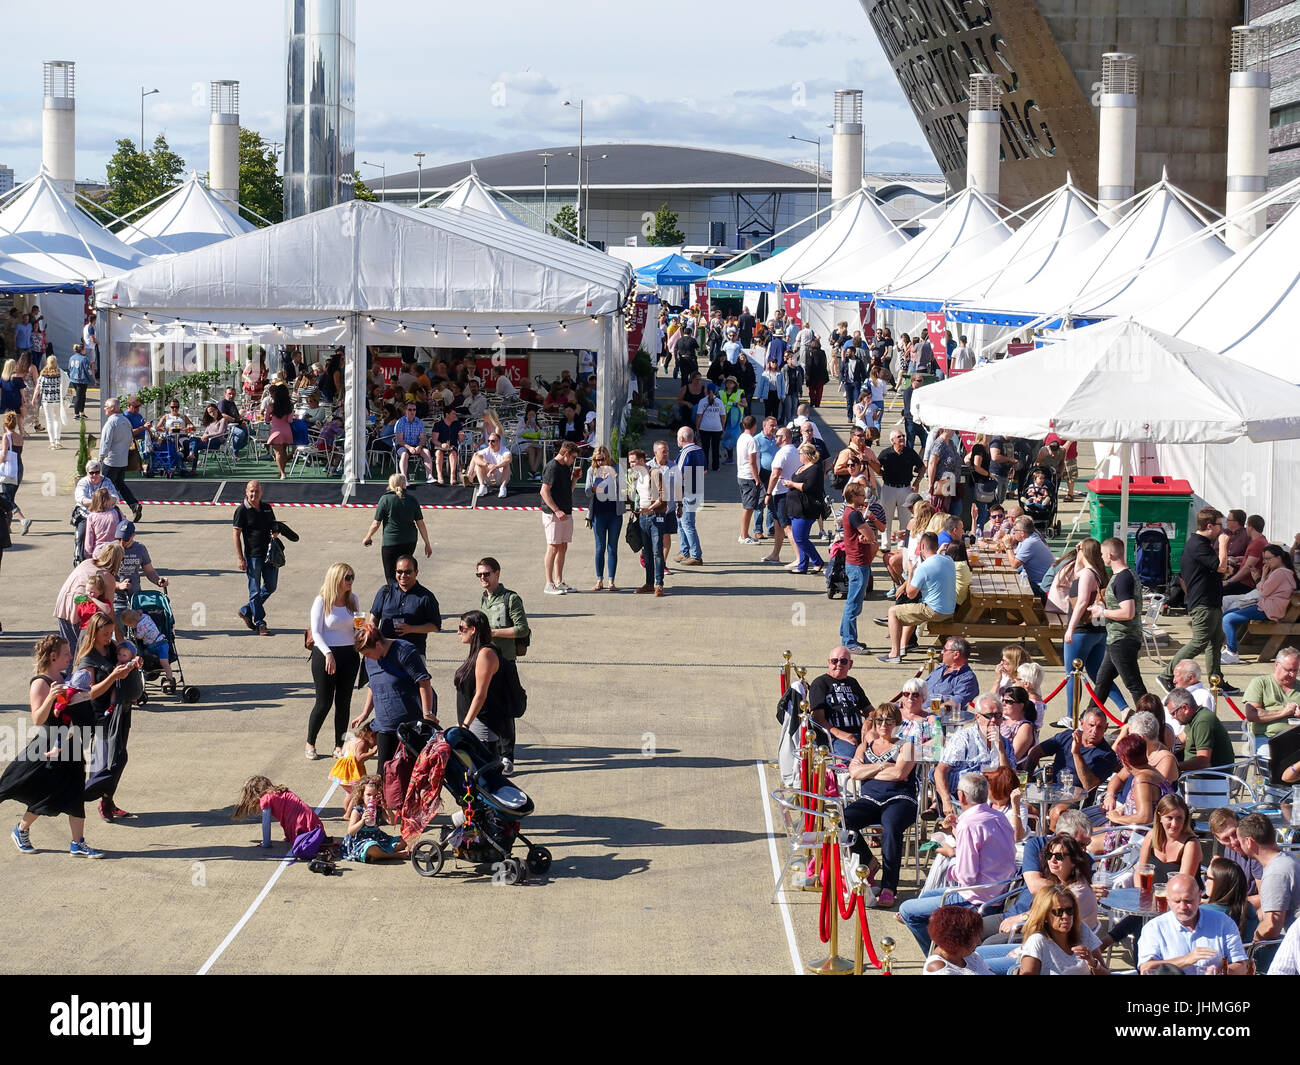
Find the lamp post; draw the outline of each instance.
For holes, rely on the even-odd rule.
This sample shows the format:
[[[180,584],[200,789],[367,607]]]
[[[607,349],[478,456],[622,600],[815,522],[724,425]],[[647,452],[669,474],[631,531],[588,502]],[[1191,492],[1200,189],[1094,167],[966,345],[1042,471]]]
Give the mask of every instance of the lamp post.
[[[577,214],[577,235],[580,240],[585,240],[583,221],[582,157],[583,153],[584,125],[584,114],[585,100],[579,100],[576,105],[570,101],[566,100],[563,106],[570,107],[576,107],[579,111],[579,141],[577,157],[578,169]]]
[[[412,153],[417,162],[417,197],[416,206],[418,207],[422,197],[422,161],[426,154],[423,150]]]
[[[590,188],[591,184],[590,175],[590,168],[592,159],[589,155],[586,160],[586,171],[584,217],[589,219],[590,211]],[[607,158],[607,154],[601,154],[598,158],[603,160]],[[584,232],[583,238],[585,241],[586,237]]]
[[[796,136],[792,134],[788,136],[790,139],[810,144],[815,144],[817,149],[817,168],[815,176],[816,181],[815,192],[815,211],[820,212],[820,186],[821,164],[821,140],[819,135],[815,140]],[[820,224],[820,217],[818,217],[818,227]]]
[[[549,159],[554,157],[554,153],[544,152],[538,155],[543,161],[543,217],[544,223],[543,232],[549,235],[548,190],[548,169]]]
[[[386,165],[382,163],[374,163],[366,161],[362,161],[362,165],[366,165],[379,168],[381,169],[381,202],[386,201]]]
[[[145,149],[144,147],[145,135],[144,129],[145,119],[145,97],[152,95],[157,94],[161,91],[157,89],[146,91],[142,85],[141,90],[141,123],[140,146],[140,153],[143,154]]]

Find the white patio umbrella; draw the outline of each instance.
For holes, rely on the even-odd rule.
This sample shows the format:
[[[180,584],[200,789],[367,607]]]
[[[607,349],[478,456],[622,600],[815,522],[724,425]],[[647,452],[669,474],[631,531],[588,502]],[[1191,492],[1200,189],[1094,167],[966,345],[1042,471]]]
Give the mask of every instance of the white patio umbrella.
[[[1054,433],[1074,441],[1181,444],[1225,444],[1244,438],[1257,442],[1300,438],[1300,386],[1126,318],[1071,331],[1060,342],[915,391],[912,403],[913,416],[927,426],[1035,438]],[[1129,449],[1122,448],[1120,528],[1128,530]]]

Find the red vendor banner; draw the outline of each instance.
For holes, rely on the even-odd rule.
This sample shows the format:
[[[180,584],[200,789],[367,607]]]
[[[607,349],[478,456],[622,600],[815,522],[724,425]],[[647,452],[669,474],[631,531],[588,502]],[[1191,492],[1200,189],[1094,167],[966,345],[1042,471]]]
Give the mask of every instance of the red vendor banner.
[[[649,315],[649,300],[644,297],[638,297],[635,301],[627,334],[629,361],[634,357],[637,351],[642,345],[645,329]]]
[[[945,376],[948,372],[948,363],[946,341],[946,329],[945,314],[941,311],[926,312],[926,326],[936,363]]]
[[[873,301],[859,301],[859,315],[861,330],[865,341],[869,343],[874,341],[876,309]]]
[[[1008,343],[1006,351],[1007,358],[1033,351],[1036,346],[1031,342],[1027,343]]]
[[[787,319],[793,321],[798,328],[802,328],[803,324],[801,318],[801,297],[799,291],[783,293],[783,304]]]
[[[508,357],[503,361],[511,381],[517,388],[522,386],[527,379],[528,373],[528,362],[527,357]],[[486,382],[489,378],[489,372],[492,367],[502,364],[500,360],[489,357],[478,357],[475,361],[475,370],[480,379]]]
[[[701,312],[707,317],[709,313],[709,303],[707,281],[698,281],[694,283],[696,304]]]

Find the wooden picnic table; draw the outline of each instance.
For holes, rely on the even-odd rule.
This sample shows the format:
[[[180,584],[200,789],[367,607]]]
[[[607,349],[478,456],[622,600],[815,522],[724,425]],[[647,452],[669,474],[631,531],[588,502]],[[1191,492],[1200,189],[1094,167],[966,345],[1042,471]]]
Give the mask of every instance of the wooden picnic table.
[[[1256,620],[1249,622],[1242,637],[1258,636],[1266,638],[1257,660],[1262,663],[1272,660],[1286,641],[1300,636],[1300,591],[1292,592],[1286,613],[1280,621]]]
[[[1037,642],[1043,658],[1050,665],[1062,665],[1062,660],[1055,643],[1064,637],[1063,626],[1049,623],[1042,603],[1032,589],[1026,576],[1003,556],[1001,565],[992,565],[993,556],[983,555],[971,568],[972,578],[968,597],[950,620],[927,624],[927,632],[938,644],[949,635],[959,635],[969,640],[988,639],[1032,639]]]

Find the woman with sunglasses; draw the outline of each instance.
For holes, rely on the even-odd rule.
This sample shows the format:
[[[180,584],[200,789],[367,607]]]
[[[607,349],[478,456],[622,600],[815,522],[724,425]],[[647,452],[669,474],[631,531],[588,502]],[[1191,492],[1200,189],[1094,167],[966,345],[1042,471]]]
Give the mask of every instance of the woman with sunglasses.
[[[1000,730],[1004,738],[1011,742],[1015,757],[1015,767],[1021,767],[1029,752],[1037,744],[1038,714],[1033,701],[1024,687],[1016,683],[1002,689],[1000,697],[1003,714]]]
[[[461,727],[466,728],[487,746],[494,756],[500,756],[500,740],[509,723],[511,693],[507,689],[506,678],[500,667],[500,658],[492,643],[491,630],[487,616],[479,609],[462,613],[457,629],[460,640],[467,648],[467,655],[453,677],[457,695],[457,720]]]
[[[355,645],[355,620],[361,612],[353,589],[355,575],[352,566],[341,562],[330,565],[320,592],[311,606],[309,629],[311,640],[311,669],[315,692],[315,702],[309,718],[305,756],[309,761],[318,758],[315,743],[331,704],[334,708],[334,758],[341,757],[352,694],[361,660]]]
[[[849,766],[849,777],[859,782],[859,797],[844,808],[844,826],[856,832],[853,850],[874,875],[877,864],[863,829],[871,825],[880,825],[883,874],[880,884],[879,905],[893,906],[903,855],[903,837],[907,827],[915,822],[917,810],[915,758],[913,743],[897,735],[901,722],[900,710],[892,703],[884,703],[871,714],[860,744]]]
[[[1101,975],[1109,972],[1100,954],[1101,943],[1097,936],[1081,919],[1077,900],[1068,887],[1058,884],[1044,887],[1036,895],[1024,928],[1025,939],[1020,949],[1020,975]]]
[[[930,710],[928,688],[924,678],[914,677],[904,682],[899,699],[901,718],[900,735],[913,743],[915,751],[921,756],[929,751],[936,733],[942,738],[942,726]]]

